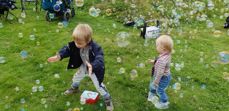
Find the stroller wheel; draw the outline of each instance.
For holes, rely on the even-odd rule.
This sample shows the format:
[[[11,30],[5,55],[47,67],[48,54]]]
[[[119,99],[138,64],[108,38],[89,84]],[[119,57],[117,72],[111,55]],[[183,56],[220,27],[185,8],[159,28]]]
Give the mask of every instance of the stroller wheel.
[[[65,13],[64,11],[64,18],[62,18],[66,21],[69,21],[70,15],[70,13],[66,11]]]
[[[47,11],[46,10],[46,14],[45,18],[46,16],[46,21],[49,21],[50,23],[51,19],[49,15],[50,13]]]
[[[71,16],[74,17],[75,15],[75,9],[73,7],[71,11]]]

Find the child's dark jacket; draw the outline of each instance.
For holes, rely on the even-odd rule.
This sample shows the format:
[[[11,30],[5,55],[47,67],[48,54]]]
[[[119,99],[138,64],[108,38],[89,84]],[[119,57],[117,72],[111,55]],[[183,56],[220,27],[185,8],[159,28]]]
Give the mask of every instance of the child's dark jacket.
[[[89,61],[92,66],[92,72],[94,72],[100,84],[103,81],[104,77],[105,68],[104,63],[104,55],[102,49],[98,44],[93,41],[92,41],[88,44],[89,48]],[[75,45],[74,41],[68,43],[68,46],[64,46],[59,52],[59,54],[61,58],[61,61],[64,58],[70,57],[67,69],[74,69],[80,67],[83,62],[80,56],[80,49]]]

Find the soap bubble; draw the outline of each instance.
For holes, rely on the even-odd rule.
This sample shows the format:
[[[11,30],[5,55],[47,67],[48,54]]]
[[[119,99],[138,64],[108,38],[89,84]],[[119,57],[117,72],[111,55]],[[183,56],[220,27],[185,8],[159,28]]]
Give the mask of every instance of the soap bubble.
[[[56,29],[56,33],[59,33],[61,31],[58,29]]]
[[[23,59],[27,58],[28,54],[28,52],[24,50],[20,52],[20,54]]]
[[[205,84],[201,84],[201,89],[204,89],[202,90],[206,89],[206,85]]]
[[[181,69],[181,64],[175,63],[175,69],[176,71],[180,71]]]
[[[132,80],[134,80],[138,75],[137,70],[136,69],[132,69],[130,73],[131,79]]]
[[[26,102],[24,98],[21,98],[20,101],[21,104],[24,104]]]
[[[30,40],[34,41],[36,39],[34,34],[31,34],[29,37]]]
[[[207,28],[211,28],[215,25],[214,24],[212,21],[208,20],[206,21],[207,27]]]
[[[36,45],[39,46],[40,44],[39,40],[38,42],[37,40]]]
[[[20,90],[19,87],[15,87],[15,91],[18,92]]]
[[[112,24],[113,28],[117,28],[116,24],[114,23]]]
[[[60,78],[59,74],[54,74],[55,79],[56,78]]]
[[[64,27],[67,27],[68,25],[68,21],[65,20],[62,22]]]
[[[121,63],[122,61],[121,57],[117,57],[117,59],[116,59],[118,63]]]
[[[40,84],[40,80],[36,80],[36,84]]]
[[[22,19],[23,18],[26,18],[26,13],[23,11],[21,14]]]
[[[229,52],[225,51],[219,53],[220,59],[221,62],[225,63],[229,63]]]
[[[229,4],[229,0],[224,0],[225,5],[226,4]]]
[[[21,33],[18,33],[18,37],[21,38],[23,37],[23,33],[19,32]]]
[[[0,56],[0,64],[2,64],[6,62],[6,61],[5,57]]]
[[[37,86],[33,86],[32,89],[33,94],[34,93],[37,92],[38,89]]]
[[[223,33],[219,30],[215,30],[213,33],[215,37],[221,37],[219,36]]]
[[[119,32],[116,36],[116,40],[119,47],[127,47],[125,46],[129,45],[129,41],[126,39],[129,37],[129,33],[125,32]]]
[[[172,88],[177,91],[181,89],[181,84],[177,82],[174,84],[173,84]]]
[[[80,108],[74,108],[73,111],[80,111]]]
[[[135,27],[140,27],[144,26],[145,21],[144,20],[144,19],[140,17],[141,18],[137,18],[135,21]]]
[[[182,98],[183,98],[184,94],[182,93],[180,93],[179,97]]]
[[[99,107],[103,107],[103,103],[98,104],[101,106]]]
[[[38,16],[36,16],[36,19],[39,20],[41,18]]]
[[[119,74],[124,74],[125,72],[125,68],[121,67],[119,70]]]
[[[63,28],[64,27],[63,22],[58,22],[58,28]]]
[[[227,80],[228,82],[229,80],[229,73],[227,72],[223,72],[223,79]]]
[[[18,23],[23,24],[24,24],[24,23],[23,19],[19,18],[18,21]]]
[[[43,106],[46,108],[49,106],[46,104]]]
[[[0,28],[3,28],[3,23],[0,22]]]
[[[46,99],[44,98],[41,99],[41,104],[46,104]]]
[[[214,3],[210,0],[208,1],[208,5],[207,5],[209,10],[215,9],[214,8]]]
[[[107,16],[111,16],[112,14],[112,10],[110,9],[106,9],[106,11],[105,11]]]
[[[82,7],[84,4],[84,0],[75,0],[75,3],[77,7]]]
[[[11,106],[9,104],[5,104],[4,108],[5,106],[5,109],[9,109]]]
[[[144,63],[141,63],[137,64],[137,67],[142,68],[146,67],[145,66],[145,64]]]
[[[8,15],[7,18],[9,20],[13,20],[15,18],[11,15]]]
[[[203,11],[205,8],[205,3],[203,2],[197,1],[196,0],[193,4],[196,10],[201,11]]]
[[[55,16],[54,13],[49,13],[49,17],[50,19],[54,19]]]
[[[66,106],[70,106],[71,103],[68,101],[66,102]]]
[[[204,62],[204,58],[201,57],[199,61],[201,63],[203,63]]]
[[[136,5],[135,4],[131,4],[130,7],[134,9],[135,7],[136,9]]]
[[[100,12],[98,12],[99,10],[94,7],[91,7],[89,10],[89,14],[94,17],[98,17]]]
[[[41,93],[42,92],[44,91],[44,87],[43,86],[39,86],[38,89]]]
[[[23,108],[20,108],[20,111],[27,111]]]

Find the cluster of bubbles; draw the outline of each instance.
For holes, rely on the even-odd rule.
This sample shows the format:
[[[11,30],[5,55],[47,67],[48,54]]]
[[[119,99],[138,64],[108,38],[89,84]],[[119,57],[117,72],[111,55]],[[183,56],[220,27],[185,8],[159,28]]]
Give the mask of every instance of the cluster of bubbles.
[[[44,90],[44,86],[40,85],[38,84],[40,84],[40,80],[36,80],[35,83],[40,86],[33,86],[32,88],[32,92],[34,93],[38,91],[41,92],[45,91]]]
[[[93,16],[94,17],[98,17],[101,12],[102,11],[98,8],[92,7],[89,9],[89,15]]]
[[[197,1],[191,2],[180,0],[170,1],[162,0],[159,2],[160,1],[155,1],[152,3],[151,12],[145,13],[143,16],[144,18],[149,19],[155,18],[155,16],[151,16],[153,12],[157,17],[158,14],[163,16],[164,17],[162,22],[167,22],[166,24],[170,26],[179,26],[182,19],[182,21],[184,21],[188,22],[195,21],[195,19],[198,21],[203,21],[210,20],[212,13],[213,12],[216,14],[212,16],[215,18],[217,17],[217,14],[221,14],[220,19],[224,19],[223,18],[228,16],[228,9],[229,3],[225,0],[224,4],[222,5],[227,5],[226,8],[216,8],[215,5],[217,5],[215,1],[210,0],[204,1]],[[128,4],[130,8],[126,8],[125,13],[121,13],[121,11],[119,17],[123,21],[131,19],[137,23],[137,24],[139,23],[135,21],[136,16],[142,14],[141,8],[141,4],[137,4],[135,1],[131,1],[131,3],[128,3]],[[214,22],[205,22],[208,24],[205,26],[209,27],[212,27],[212,23]],[[210,13],[211,11],[211,15]]]
[[[175,63],[175,70],[177,71],[181,71],[182,68],[184,68],[184,62],[180,62],[182,63]]]

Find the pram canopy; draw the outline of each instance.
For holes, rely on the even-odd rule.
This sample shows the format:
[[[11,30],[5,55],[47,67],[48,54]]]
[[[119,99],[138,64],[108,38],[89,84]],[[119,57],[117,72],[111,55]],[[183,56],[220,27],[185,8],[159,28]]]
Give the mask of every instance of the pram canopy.
[[[0,14],[4,14],[5,11],[9,11],[11,8],[11,10],[16,9],[16,7],[14,3],[16,2],[12,0],[0,0]]]
[[[42,0],[42,8],[45,10],[53,11],[55,8],[55,6],[59,5],[61,11],[62,10],[66,10],[66,8],[70,7],[71,0]]]

